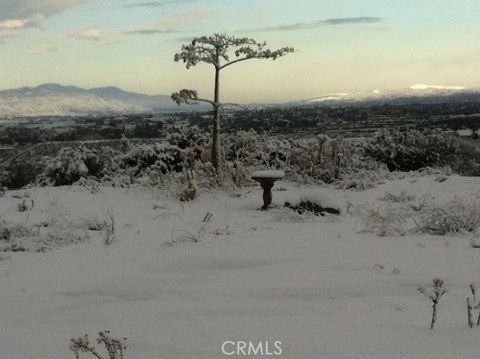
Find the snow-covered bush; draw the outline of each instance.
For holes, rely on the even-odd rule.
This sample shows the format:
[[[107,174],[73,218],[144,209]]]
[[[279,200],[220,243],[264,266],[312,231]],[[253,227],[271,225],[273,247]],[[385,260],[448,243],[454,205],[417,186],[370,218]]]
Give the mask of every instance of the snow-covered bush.
[[[350,140],[346,140],[341,137],[333,139],[323,135],[320,135],[315,138],[308,140],[303,139],[292,141],[291,150],[288,154],[285,168],[283,168],[287,174],[287,178],[301,183],[321,182],[328,183],[336,183],[337,187],[344,189],[364,190],[381,183],[388,177],[388,171],[384,165],[366,156],[362,146],[357,144]]]
[[[287,173],[292,173],[294,179],[300,182],[321,181],[330,183],[339,178],[341,162],[343,157],[343,147],[344,143],[342,138],[332,139],[324,135],[320,135],[312,140],[299,140],[293,141],[291,150],[288,156],[288,168]]]
[[[202,151],[209,141],[209,136],[206,131],[201,129],[197,126],[174,126],[168,129],[168,133],[166,138],[167,142],[174,146],[178,146],[183,150],[187,149],[191,150],[196,153],[198,157]]]
[[[404,190],[400,190],[402,191],[396,193],[394,192],[385,192],[384,196],[379,200],[395,203],[406,203],[411,201],[415,199],[416,196]]]
[[[288,139],[281,136],[273,136],[265,134],[257,134],[254,130],[249,131],[240,131],[227,137],[225,144],[225,157],[231,168],[237,169],[242,168],[245,173],[250,173],[254,170],[263,169],[276,169],[285,171],[287,179],[302,183],[319,182],[325,182],[330,183],[339,178],[343,172],[347,172],[349,167],[352,167],[352,152],[357,150],[340,137],[335,140],[323,135],[305,139]],[[238,182],[247,182],[243,180]]]
[[[77,231],[66,228],[62,228],[56,227],[44,229],[26,225],[2,221],[0,224],[0,252],[41,252],[73,244],[81,243],[88,240],[88,235],[83,231]]]
[[[380,208],[367,210],[365,217],[364,215],[365,225],[365,230],[362,232],[373,233],[381,237],[390,236],[404,236],[408,231],[407,227],[410,225],[411,229],[411,217],[412,213],[410,209],[402,207],[395,207],[393,208],[388,208],[384,209]]]
[[[417,226],[419,231],[432,234],[441,235],[462,232],[474,232],[480,225],[480,201],[478,199],[463,200],[457,199],[444,204],[437,204],[432,201],[423,205],[421,209],[416,215]]]
[[[480,176],[480,163],[479,159],[469,158],[461,153],[457,158],[452,164],[452,168],[456,171],[455,172],[464,176],[473,176],[477,177]],[[473,155],[470,152],[469,156]]]
[[[185,159],[181,149],[177,146],[164,143],[154,143],[152,144],[142,144],[134,146],[125,154],[120,155],[119,160],[120,167],[126,171],[132,179],[145,175],[149,176],[153,179],[169,172],[181,172],[183,169]]]
[[[361,169],[356,170],[351,168],[343,172],[340,179],[335,182],[337,188],[347,190],[363,191],[374,187],[381,184],[385,183],[385,180],[390,178],[390,175],[388,171],[384,171],[381,167],[377,170]]]
[[[39,178],[40,182],[50,183],[56,186],[65,185],[70,185],[76,182],[82,178],[92,177],[99,178],[103,177],[107,173],[113,173],[117,167],[113,159],[113,150],[107,146],[98,151],[89,149],[85,146],[78,147],[65,147],[61,149],[56,156],[47,162],[45,170]]]
[[[238,162],[242,163],[246,167],[280,168],[284,167],[288,156],[291,151],[291,145],[289,141],[279,136],[272,136],[265,134],[258,134],[253,130],[247,131],[239,131],[233,135],[225,136],[224,146],[225,148],[225,160],[233,163]]]
[[[462,232],[475,232],[480,226],[480,202],[479,198],[469,199],[457,199],[444,203],[437,203],[430,197],[422,197],[416,204],[405,200],[411,196],[406,194],[400,196],[406,201],[401,201],[394,207],[390,206],[374,209],[366,210],[365,223],[365,232],[374,233],[380,236],[390,236],[405,235],[408,233],[425,233],[437,235],[441,235],[452,234]]]
[[[279,136],[270,136],[266,134],[258,134],[253,130],[248,131],[239,131],[234,134],[224,136],[224,152],[225,162],[223,172],[222,185],[227,187],[231,185],[235,187],[249,185],[253,183],[250,177],[255,170],[262,169],[283,169],[288,168],[287,160],[288,156],[291,151],[291,144],[289,140]]]
[[[209,134],[205,131],[196,126],[175,126],[170,128],[166,137],[166,140],[170,145],[179,147],[184,153],[184,157],[190,164],[199,159],[201,154],[209,142]]]
[[[21,161],[15,161],[10,164],[0,176],[0,187],[4,186],[10,189],[19,189],[35,182],[36,177],[43,171],[45,165],[44,165],[43,161],[37,161],[23,160]]]
[[[7,180],[8,172],[5,170],[0,170],[0,191],[2,198],[4,195],[5,190],[7,187]]]
[[[404,171],[417,170],[424,167],[431,167],[447,165],[455,161],[459,148],[458,141],[450,134],[444,131],[436,130],[428,131],[390,129],[379,131],[371,142],[367,143],[364,147],[366,154],[374,159],[387,165],[390,171]]]
[[[121,141],[121,149],[117,151],[107,146],[97,150],[90,149],[85,146],[62,148],[55,157],[48,160],[41,176],[37,178],[38,182],[57,185],[85,184],[89,181],[109,183],[115,186],[127,186],[134,183],[172,187],[173,182],[182,178],[180,174],[187,170],[195,170],[199,187],[238,187],[252,184],[251,173],[256,170],[265,169],[283,170],[286,174],[286,179],[300,183],[334,183],[341,189],[364,190],[382,182],[391,176],[388,166],[392,167],[392,160],[395,164],[412,163],[415,168],[421,161],[421,165],[437,165],[451,160],[450,156],[456,147],[454,141],[444,133],[427,134],[422,132],[381,132],[369,146],[340,137],[333,139],[323,135],[292,139],[277,135],[259,134],[252,130],[225,135],[222,140],[224,164],[222,178],[218,178],[209,161],[209,136],[197,127],[171,127],[163,142],[135,144],[124,137]],[[33,179],[22,175],[26,171],[11,171],[21,180],[30,183]]]
[[[195,172],[193,171],[186,170],[185,173],[185,179],[186,185],[182,192],[180,196],[180,200],[183,201],[191,201],[198,197],[198,188],[196,183]]]
[[[13,239],[17,237],[23,237],[28,236],[34,234],[33,229],[29,227],[23,225],[11,223],[4,221],[0,221],[0,241],[4,244],[5,242],[9,242]]]
[[[390,179],[392,176],[386,165],[377,161],[367,156],[362,145],[360,144],[349,141],[343,141],[342,153],[343,157],[339,164],[339,175],[335,182],[337,188],[361,191],[371,188],[384,183],[386,179]]]

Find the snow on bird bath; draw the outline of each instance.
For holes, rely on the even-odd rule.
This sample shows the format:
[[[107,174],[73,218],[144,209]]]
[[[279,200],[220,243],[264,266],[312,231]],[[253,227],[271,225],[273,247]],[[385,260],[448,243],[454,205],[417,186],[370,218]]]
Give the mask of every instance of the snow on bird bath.
[[[262,207],[263,210],[267,209],[270,204],[271,204],[272,200],[272,194],[271,190],[273,186],[275,181],[280,179],[284,177],[285,173],[283,171],[275,170],[265,170],[263,171],[257,171],[252,174],[252,179],[260,183],[263,190],[263,199],[264,203]]]
[[[266,178],[273,179],[280,179],[284,177],[285,175],[284,171],[278,170],[264,170],[262,171],[256,171],[251,175],[252,179],[261,178],[268,179]]]

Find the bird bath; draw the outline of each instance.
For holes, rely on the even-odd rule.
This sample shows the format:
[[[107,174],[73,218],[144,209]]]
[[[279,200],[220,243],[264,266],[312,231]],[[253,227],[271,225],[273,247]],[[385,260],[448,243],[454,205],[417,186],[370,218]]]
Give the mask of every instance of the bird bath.
[[[264,205],[263,203],[262,209],[264,210],[268,208],[272,201],[272,188],[275,182],[276,181],[284,177],[285,173],[283,171],[273,170],[267,170],[265,171],[257,171],[252,174],[251,178],[256,181],[259,182],[263,190],[263,199]]]

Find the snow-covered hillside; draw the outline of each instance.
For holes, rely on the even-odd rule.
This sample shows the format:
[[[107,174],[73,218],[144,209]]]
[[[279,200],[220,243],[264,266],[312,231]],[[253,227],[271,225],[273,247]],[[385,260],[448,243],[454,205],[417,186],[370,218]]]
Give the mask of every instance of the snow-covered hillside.
[[[0,98],[0,113],[4,116],[10,116],[14,117],[25,116],[64,116],[83,115],[105,113],[135,113],[149,111],[145,107],[134,105],[111,99],[107,100],[92,94],[77,94],[73,96],[69,94],[55,93],[46,93],[41,95],[26,96],[12,96]]]
[[[101,114],[132,113],[181,109],[168,96],[160,95],[147,95],[129,92],[113,87],[106,87],[87,89],[71,86],[64,86],[57,84],[44,84],[33,88],[27,87],[0,91],[0,117],[13,116],[67,116]]]
[[[307,105],[312,104],[318,105],[353,104],[365,104],[369,105],[380,104],[428,104],[478,102],[480,99],[480,89],[466,89],[462,87],[446,87],[417,84],[405,89],[389,90],[382,91],[376,90],[369,92],[363,92],[351,93],[343,92],[324,95],[304,101],[303,103]]]
[[[361,232],[366,227],[362,216],[367,210],[391,205],[381,199],[388,192],[406,191],[417,198],[429,194],[439,201],[470,197],[480,189],[479,179],[453,176],[441,182],[434,175],[391,181],[365,192],[342,191],[330,186],[301,187],[279,181],[273,194],[276,207],[261,212],[261,188],[253,187],[234,192],[203,192],[198,200],[186,204],[155,188],[102,188],[97,192],[82,187],[44,188],[8,192],[0,201],[0,219],[28,226],[52,225],[84,231],[91,239],[86,242],[42,253],[29,252],[4,254],[0,262],[1,354],[8,359],[42,358],[55,359],[74,358],[68,347],[70,338],[89,333],[93,340],[97,331],[108,329],[116,336],[129,338],[126,358],[211,359],[224,358],[220,347],[225,340],[282,341],[283,357],[299,359],[336,358],[394,359],[417,358],[427,359],[476,358],[480,351],[479,328],[469,329],[466,324],[465,301],[470,281],[479,281],[479,249],[472,248],[469,241],[473,234],[440,236],[409,234],[403,237],[379,236]],[[343,212],[339,217],[301,217],[280,206],[286,199],[313,192],[339,204]],[[449,291],[440,302],[436,330],[430,330],[431,303],[416,289],[436,277],[443,278]],[[115,218],[115,237],[111,246],[105,246],[102,231],[88,230],[110,218]],[[35,207],[28,212],[19,212],[16,205],[27,195],[27,204],[34,199]],[[204,222],[210,212],[213,219]]]

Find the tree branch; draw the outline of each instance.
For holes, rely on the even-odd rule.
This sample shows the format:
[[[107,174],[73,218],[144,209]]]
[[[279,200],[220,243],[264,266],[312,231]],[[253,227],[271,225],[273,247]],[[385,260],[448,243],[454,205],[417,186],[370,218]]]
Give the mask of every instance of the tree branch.
[[[192,105],[198,102],[203,102],[211,104],[213,107],[217,107],[219,105],[214,102],[210,100],[201,98],[198,97],[198,92],[194,90],[187,89],[183,89],[178,92],[176,92],[171,95],[171,99],[179,105],[183,103]]]
[[[254,59],[254,57],[244,57],[246,58],[242,58],[234,60],[221,66],[220,69],[224,69],[224,68],[236,63],[252,59]]]

